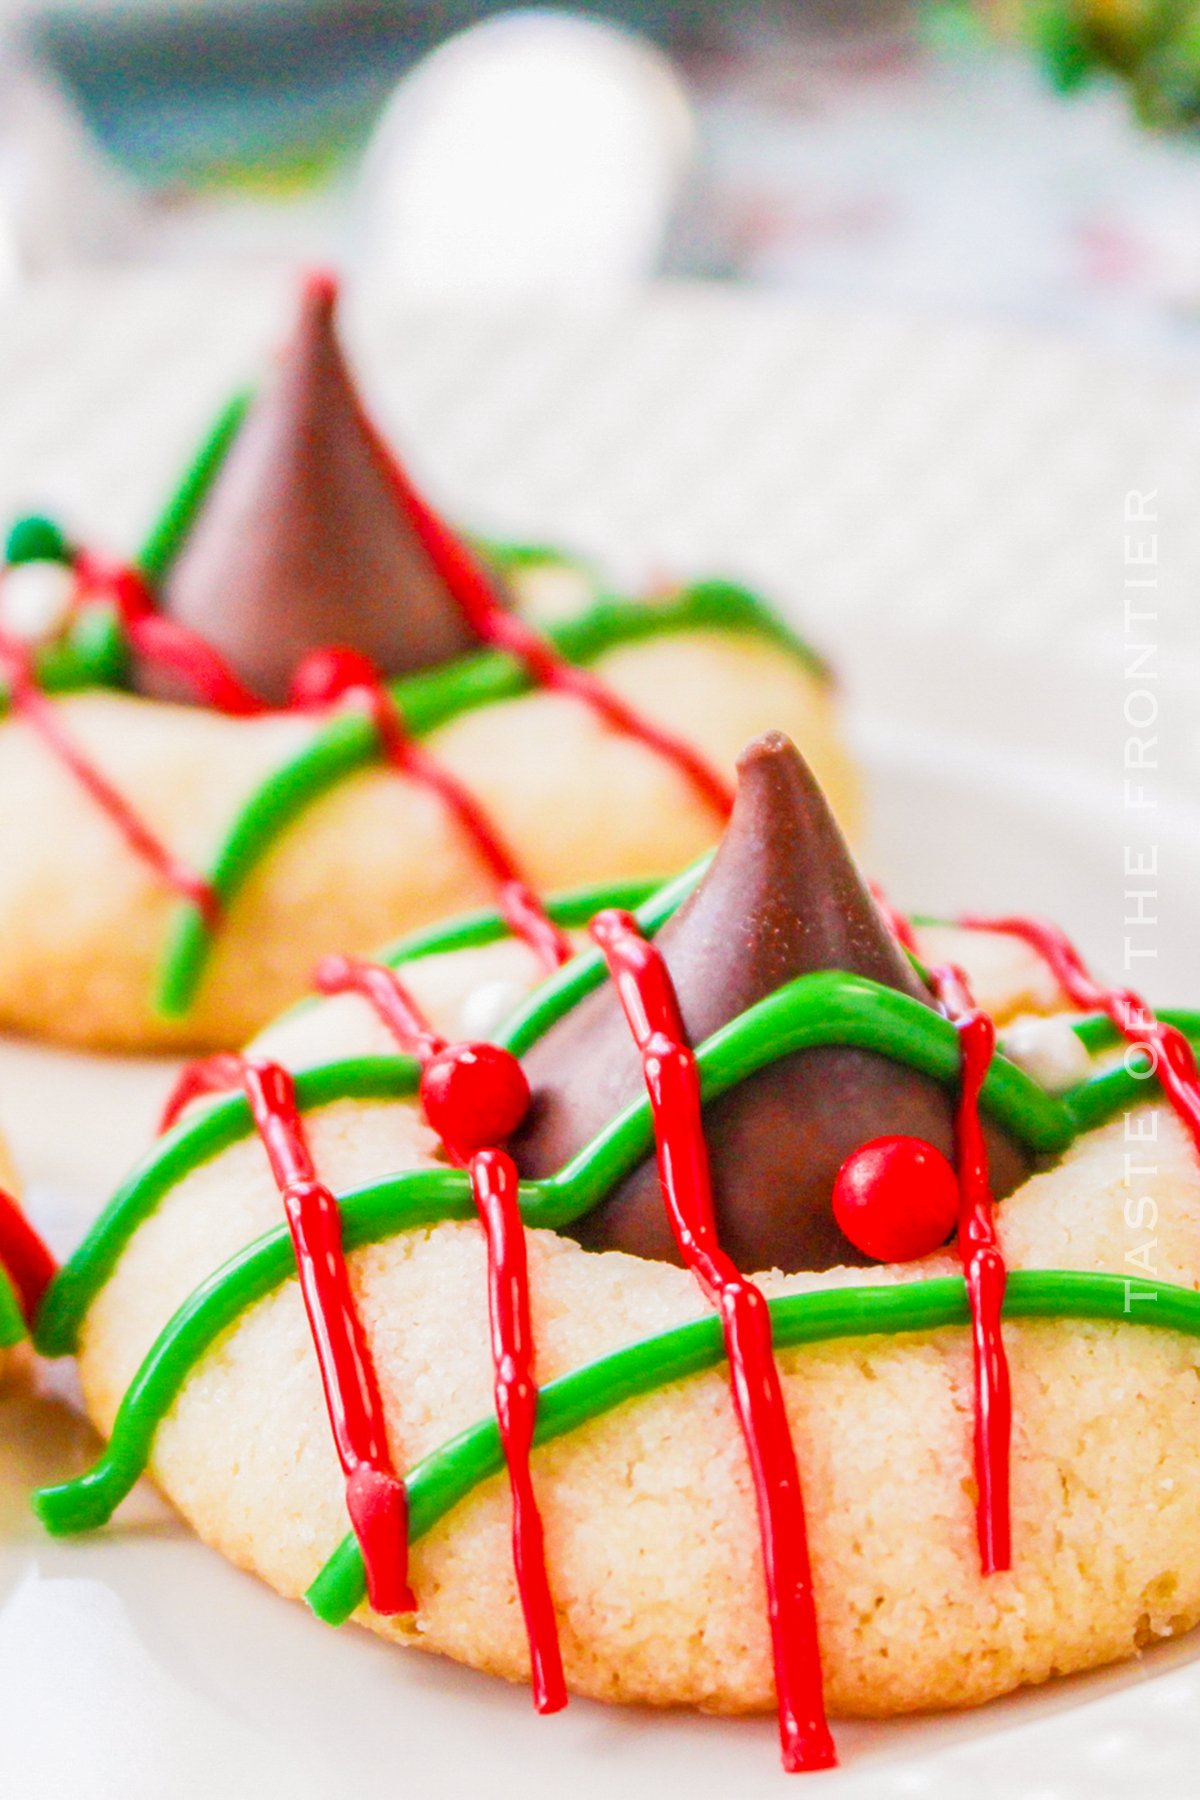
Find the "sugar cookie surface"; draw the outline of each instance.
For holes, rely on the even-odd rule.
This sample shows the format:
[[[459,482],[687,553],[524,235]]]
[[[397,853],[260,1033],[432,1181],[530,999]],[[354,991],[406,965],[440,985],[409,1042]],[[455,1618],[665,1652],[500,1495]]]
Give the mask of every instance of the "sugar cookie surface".
[[[828,1701],[834,1713],[872,1715],[979,1703],[1022,1684],[1116,1660],[1200,1620],[1200,1342],[1143,1326],[1052,1320],[1005,1325],[1013,1385],[1013,1571],[983,1579],[976,1536],[970,1342],[964,1328],[856,1339],[779,1352],[779,1361],[804,1489]],[[535,1452],[533,1466],[568,1679],[574,1691],[601,1698],[739,1712],[768,1710],[775,1703],[754,1497],[723,1368],[638,1399]],[[156,1437],[153,1474],[204,1539],[290,1597],[302,1594],[347,1531],[343,1489],[299,1292],[291,1282],[248,1312],[198,1365]],[[408,1466],[493,1410],[484,1244],[475,1223],[442,1223],[357,1251],[349,1258],[356,1298],[378,1371],[396,1463]],[[279,1200],[259,1143],[247,1140],[186,1176],[139,1231],[85,1321],[80,1365],[90,1411],[106,1430],[130,1378],[172,1309],[228,1255],[280,1221]],[[416,1619],[360,1618],[373,1630],[515,1680],[528,1676],[528,1650],[512,1571],[509,1493],[502,1478],[481,1486],[413,1548]],[[705,1313],[687,1272],[532,1231],[528,1239],[538,1378],[544,1382],[619,1347]],[[999,1230],[1009,1268],[1130,1271],[1124,1123],[1121,1118],[1079,1139],[1054,1168],[1035,1175],[999,1208]],[[410,1104],[339,1102],[307,1116],[317,1167],[336,1192],[437,1160],[439,1147]],[[1133,1115],[1156,1139],[1155,1173],[1140,1184],[1157,1209],[1155,1276],[1193,1289],[1200,1285],[1200,1174],[1175,1115],[1159,1104]],[[362,1001],[343,998],[298,1013],[263,1041],[295,1063],[366,1046],[377,1029]],[[956,1272],[956,1260],[944,1253],[904,1268],[759,1278],[769,1296]],[[445,1029],[463,1002],[464,968],[446,956],[411,966],[425,1005]],[[512,944],[471,952],[470,980],[533,981]],[[1030,1005],[1030,972],[1019,960],[992,996],[1000,1020]],[[961,934],[946,945],[961,963],[991,951]]]
[[[434,793],[379,765],[360,769],[307,807],[252,872],[223,922],[195,1005],[184,1020],[166,1020],[153,1010],[155,979],[177,902],[127,849],[111,823],[20,720],[9,719],[0,733],[0,1027],[71,1043],[120,1049],[234,1047],[305,990],[315,962],[330,950],[362,951],[465,909],[494,904],[494,885],[470,841]],[[676,767],[609,729],[577,700],[542,691],[462,713],[425,739],[428,750],[479,799],[535,888],[543,894],[597,882],[672,875],[711,845],[719,823]],[[164,843],[190,868],[207,870],[233,819],[258,785],[311,739],[313,722],[293,715],[237,718],[115,694],[85,693],[56,703],[65,727]],[[830,691],[793,652],[749,633],[707,629],[669,633],[612,649],[593,665],[610,689],[692,743],[728,774],[746,740],[777,725],[801,743],[849,827],[857,814],[857,781],[837,737]]]

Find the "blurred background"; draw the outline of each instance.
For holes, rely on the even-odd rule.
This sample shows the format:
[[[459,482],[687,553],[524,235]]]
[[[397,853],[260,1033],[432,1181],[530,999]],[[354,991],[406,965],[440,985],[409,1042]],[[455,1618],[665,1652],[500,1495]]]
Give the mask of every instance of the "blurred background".
[[[1153,969],[1139,973],[1153,999],[1200,991],[1194,896],[1200,889],[1200,507],[1200,0],[744,0],[608,0],[566,9],[433,0],[0,0],[0,515],[42,508],[114,554],[139,541],[220,404],[262,366],[293,307],[296,266],[330,260],[346,273],[346,343],[382,426],[451,516],[494,538],[567,545],[620,588],[723,573],[766,593],[836,666],[875,804],[867,855],[898,902],[954,912],[1009,903],[1072,922],[1099,966],[1122,967],[1121,846],[1153,827],[1164,895]],[[1124,809],[1127,493],[1156,495],[1155,683],[1160,709],[1155,811],[1131,820]]]
[[[45,274],[99,263],[336,260],[364,279],[419,299],[557,296],[587,304],[657,273],[744,281],[804,295],[1057,325],[1142,345],[1200,346],[1200,8],[1174,0],[1035,0],[973,5],[956,0],[767,0],[728,6],[693,0],[611,0],[568,9],[518,8],[477,0],[0,0],[0,295]]]

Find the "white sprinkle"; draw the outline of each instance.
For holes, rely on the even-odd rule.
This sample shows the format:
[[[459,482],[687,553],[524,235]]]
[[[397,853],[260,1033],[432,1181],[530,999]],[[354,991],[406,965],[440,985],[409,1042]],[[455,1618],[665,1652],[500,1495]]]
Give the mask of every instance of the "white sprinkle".
[[[1065,1015],[1047,1017],[1028,1017],[1015,1021],[1005,1028],[1000,1038],[1000,1047],[1004,1055],[1019,1066],[1050,1093],[1060,1093],[1088,1078],[1091,1071],[1091,1059]]]
[[[463,1003],[460,1015],[460,1031],[464,1041],[488,1041],[523,998],[526,990],[518,981],[507,979],[488,982],[473,990]]]
[[[517,593],[522,612],[541,623],[556,623],[576,616],[590,604],[594,597],[594,584],[589,575],[574,566],[561,563],[533,564],[519,570],[510,578]]]

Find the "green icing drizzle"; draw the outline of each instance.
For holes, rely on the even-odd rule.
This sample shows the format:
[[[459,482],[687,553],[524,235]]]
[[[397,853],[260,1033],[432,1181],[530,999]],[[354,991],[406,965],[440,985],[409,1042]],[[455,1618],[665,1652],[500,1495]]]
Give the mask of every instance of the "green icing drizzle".
[[[346,713],[333,717],[298,754],[266,778],[235,818],[206,875],[226,909],[283,831],[324,792],[379,757],[378,738],[366,714]],[[561,654],[574,664],[586,664],[612,647],[672,632],[711,628],[756,632],[803,654],[795,639],[752,595],[724,583],[701,583],[660,604],[602,599],[585,614],[546,633]],[[532,686],[527,672],[508,654],[486,651],[393,684],[392,691],[410,731],[420,737],[467,710],[519,696]],[[184,1017],[197,994],[213,945],[213,935],[198,907],[182,904],[175,913],[160,971],[155,1004],[165,1017]]]
[[[254,1123],[244,1095],[232,1094],[211,1102],[198,1117],[185,1119],[161,1139],[115,1195],[70,1260],[59,1271],[44,1297],[35,1326],[35,1339],[43,1355],[70,1355],[76,1346],[79,1323],[95,1296],[112,1272],[131,1236],[177,1182],[225,1149],[251,1135]],[[420,1070],[414,1059],[399,1056],[347,1058],[296,1075],[297,1102],[303,1112],[347,1098],[364,1100],[404,1098],[416,1092]]]
[[[557,1020],[603,982],[607,971],[600,951],[588,949],[543,982],[515,1009],[501,1031],[495,1034],[497,1042],[519,1057]],[[669,884],[656,892],[636,913],[644,933],[653,937],[696,885],[711,860],[711,852]],[[620,904],[609,898],[604,905]]]
[[[75,1348],[79,1321],[114,1267],[129,1237],[175,1182],[252,1130],[248,1107],[235,1095],[212,1104],[198,1120],[185,1119],[158,1143],[118,1191],[68,1263],[63,1266],[43,1301],[36,1327],[38,1346],[45,1355],[67,1355]],[[383,956],[396,966],[439,952],[456,951],[512,935],[499,913],[489,910],[430,927],[402,940]],[[587,922],[603,905],[630,905],[641,883],[588,888],[548,903],[550,918],[566,928]],[[654,889],[637,911],[644,929],[653,932],[699,876],[703,862],[663,890]],[[329,1064],[296,1078],[299,1107],[325,1103],[313,1097],[319,1077],[326,1077],[330,1098],[347,1097],[342,1084],[361,1063]],[[377,1065],[409,1071],[393,1079],[409,1081],[415,1065],[405,1058],[377,1059]],[[573,1002],[574,994],[560,986],[559,1013]],[[598,958],[590,955],[567,966],[574,969],[585,962],[593,972]],[[318,1002],[311,996],[298,1003],[292,1014]],[[543,1030],[558,1014],[546,1013]]]
[[[149,581],[156,582],[161,579],[180,548],[190,529],[248,409],[252,393],[248,390],[236,394],[220,412],[174,492],[151,529],[138,556],[136,566]]]
[[[294,1252],[287,1226],[279,1225],[217,1270],[194,1292],[163,1329],[121,1404],[109,1447],[91,1473],[40,1498],[39,1512],[51,1530],[75,1532],[104,1522],[145,1467],[155,1431],[197,1361],[244,1311],[294,1274]],[[815,1044],[852,1043],[876,1048],[949,1083],[959,1068],[954,1027],[919,1003],[858,977],[818,974],[800,978],[707,1040],[697,1053],[706,1102],[777,1057]],[[175,1179],[251,1128],[245,1101],[226,1100],[209,1109],[188,1131],[181,1127],[112,1207],[52,1289],[37,1326],[39,1346],[69,1350],[77,1337],[78,1323],[131,1233]],[[522,1185],[522,1215],[527,1227],[561,1230],[578,1218],[651,1151],[653,1131],[648,1102],[634,1103],[557,1176]],[[420,1226],[475,1216],[470,1182],[460,1170],[424,1169],[392,1177],[342,1198],[343,1239],[348,1251]],[[986,1109],[1036,1151],[1061,1151],[1073,1135],[1080,1101],[1091,1083],[1056,1101],[999,1058],[982,1093]],[[338,1064],[296,1077],[301,1104],[322,1104],[349,1091],[364,1092],[356,1065]],[[378,1060],[375,1077],[380,1089],[413,1092],[417,1082],[416,1064],[399,1058]],[[1121,1070],[1123,1085],[1104,1075],[1107,1103],[1114,1109],[1129,1102],[1142,1084]],[[888,1029],[871,1030],[871,1019],[887,1009]],[[189,1146],[189,1132],[202,1141]]]
[[[835,1043],[876,1049],[950,1086],[959,1073],[959,1042],[953,1025],[919,1002],[858,976],[824,972],[800,977],[738,1017],[701,1045],[696,1053],[706,1102],[777,1058],[797,1050]],[[185,1120],[157,1146],[123,1186],[49,1289],[37,1321],[36,1338],[44,1354],[69,1354],[76,1346],[79,1323],[132,1235],[174,1183],[253,1129],[249,1107],[242,1096],[230,1096],[208,1107],[196,1121]],[[522,1207],[527,1222],[558,1229],[593,1207],[610,1185],[652,1152],[653,1138],[649,1102],[643,1097],[620,1115],[564,1170],[524,1191],[540,1200]],[[981,1096],[986,1110],[1037,1154],[1061,1153],[1075,1135],[1071,1111],[1002,1057],[996,1057]],[[296,1075],[300,1111],[370,1091],[381,1097],[415,1092],[419,1068],[413,1059],[397,1056],[328,1064]]]
[[[424,928],[384,948],[375,959],[395,968],[438,954],[486,946],[512,936],[511,927],[499,910],[484,909]],[[544,903],[551,920],[565,929],[583,929],[599,911],[607,907],[638,908],[664,887],[660,879],[632,879],[620,882],[592,885],[563,894]],[[306,1004],[319,1003],[314,996]]]
[[[501,575],[518,574],[526,570],[553,568],[566,570],[588,581],[596,595],[601,591],[601,582],[596,568],[584,558],[567,553],[557,546],[533,541],[501,540],[472,535],[469,541],[477,554],[499,571]]]
[[[483,947],[512,936],[510,925],[496,909],[483,909],[433,924],[388,945],[375,953],[373,960],[396,970],[431,956]],[[556,897],[543,903],[550,919],[568,931],[586,926],[598,911],[606,907],[643,908],[647,900],[662,890],[661,880],[630,880],[611,884],[588,886]],[[309,993],[281,1014],[274,1024],[292,1020],[323,1003],[322,995]]]
[[[294,1247],[285,1225],[262,1236],[213,1273],[178,1310],[159,1335],[122,1400],[109,1444],[92,1470],[76,1480],[38,1495],[35,1504],[42,1521],[55,1533],[73,1533],[102,1525],[143,1472],[156,1429],[198,1360],[247,1307],[280,1287],[295,1271]],[[348,1251],[382,1240],[401,1230],[475,1215],[469,1184],[458,1170],[426,1169],[341,1198],[343,1244]]]
[[[826,1043],[853,1044],[895,1057],[949,1085],[958,1077],[959,1053],[956,1033],[950,1023],[919,1003],[860,977],[825,971],[797,979],[736,1019],[702,1045],[698,1053],[706,1100],[781,1055]],[[197,1121],[185,1120],[163,1140],[125,1183],[50,1288],[36,1324],[37,1343],[47,1355],[69,1355],[76,1345],[80,1321],[134,1232],[172,1185],[230,1144],[249,1135],[253,1127],[245,1099],[233,1095],[209,1106]],[[981,1097],[986,1110],[1038,1155],[1060,1154],[1081,1130],[1089,1129],[1120,1107],[1146,1098],[1145,1084],[1121,1065],[1055,1098],[1003,1057],[997,1055]],[[526,1209],[526,1221],[557,1228],[579,1216],[652,1148],[648,1103],[642,1101],[615,1120],[571,1166],[536,1191],[560,1194],[560,1205]],[[301,1111],[344,1097],[397,1096],[416,1091],[416,1064],[409,1058],[387,1056],[323,1065],[296,1076]],[[603,977],[602,958],[589,952],[542,985],[499,1039],[520,1054]],[[496,918],[485,914],[410,939],[394,953],[396,961],[488,940]],[[699,877],[694,869],[651,898],[638,915],[646,931],[654,932]],[[1119,1042],[1112,1025],[1100,1018],[1079,1022],[1091,1049]],[[559,923],[602,897],[595,890],[555,907]],[[1163,1012],[1163,1019],[1200,1038],[1200,1013]]]
[[[625,1347],[549,1383],[539,1390],[535,1445],[553,1441],[632,1400],[718,1365],[725,1356],[720,1318],[714,1314]],[[782,1297],[769,1301],[775,1347],[784,1349],[848,1338],[925,1331],[970,1323],[970,1312],[964,1280],[956,1276],[892,1285],[867,1285]],[[1008,1277],[1003,1310],[1005,1318],[1086,1319],[1171,1329],[1200,1338],[1200,1295],[1176,1285],[1130,1280],[1123,1276],[1072,1271],[1013,1271]],[[418,1541],[483,1482],[504,1470],[503,1451],[494,1417],[466,1429],[418,1463],[407,1476],[410,1542]],[[362,1555],[353,1536],[343,1541],[307,1591],[306,1600],[318,1617],[330,1625],[343,1624],[366,1599]]]
[[[0,1267],[0,1350],[6,1349],[23,1340],[26,1335],[25,1320],[14,1289],[5,1271]]]
[[[344,714],[331,719],[302,750],[263,782],[234,817],[207,876],[223,907],[228,906],[278,839],[321,795],[380,756],[377,736],[366,715]],[[725,580],[697,582],[666,599],[634,602],[600,594],[584,614],[545,632],[565,659],[583,666],[614,647],[673,632],[713,629],[752,632],[779,644],[822,680],[830,678],[826,663],[747,589]],[[528,673],[508,654],[485,651],[392,684],[392,691],[411,733],[421,737],[466,711],[520,696],[532,686]],[[108,607],[83,608],[62,638],[39,653],[38,680],[48,693],[95,685],[118,688],[127,684],[131,649],[118,613]],[[181,546],[243,420],[252,395],[237,394],[221,414],[145,541],[136,566],[151,583],[160,580]],[[172,917],[157,978],[155,1005],[164,1018],[184,1018],[194,1002],[213,950],[213,934],[198,907],[182,904]],[[8,536],[9,561],[70,553],[55,523],[32,516],[16,522]],[[557,561],[582,567],[541,546],[494,544],[485,549],[502,571]],[[8,696],[0,690],[0,718],[7,710]]]
[[[121,1404],[111,1442],[94,1468],[78,1480],[39,1492],[33,1504],[51,1532],[65,1536],[103,1525],[145,1469],[158,1423],[174,1401],[195,1362],[248,1305],[272,1292],[295,1269],[290,1241],[282,1228],[249,1247],[193,1294],[153,1346]],[[535,1443],[551,1442],[629,1401],[720,1364],[725,1353],[720,1320],[707,1316],[622,1348],[549,1383],[540,1392]],[[770,1301],[774,1341],[779,1349],[846,1338],[924,1331],[970,1322],[965,1285],[957,1275],[910,1283],[866,1285],[788,1296]],[[1014,1271],[1009,1276],[1004,1309],[1007,1318],[1081,1318],[1155,1326],[1200,1337],[1200,1296],[1179,1286],[1076,1271]],[[427,1533],[479,1484],[502,1471],[503,1455],[495,1420],[488,1417],[426,1456],[408,1475],[411,1542]],[[364,1601],[365,1585],[359,1548],[352,1536],[343,1541],[306,1596],[315,1613],[329,1624],[341,1624]],[[423,1171],[405,1208],[407,1226],[430,1223],[438,1216],[471,1217],[471,1197],[455,1171]],[[348,1197],[343,1214],[348,1249],[391,1235],[396,1192],[394,1182]]]

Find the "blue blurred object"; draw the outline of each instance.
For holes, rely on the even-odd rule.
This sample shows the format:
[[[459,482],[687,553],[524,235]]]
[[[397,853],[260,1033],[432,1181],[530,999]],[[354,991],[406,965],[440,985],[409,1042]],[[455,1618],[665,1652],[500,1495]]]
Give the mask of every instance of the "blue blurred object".
[[[180,9],[133,5],[109,12],[52,7],[31,26],[33,47],[69,90],[104,149],[137,180],[152,188],[220,182],[301,184],[358,152],[396,80],[429,49],[476,20],[515,9],[503,0],[316,0],[297,6],[266,0],[249,5],[225,3]],[[622,21],[665,43],[703,45],[717,42],[731,22],[703,0],[583,0],[572,12]]]

